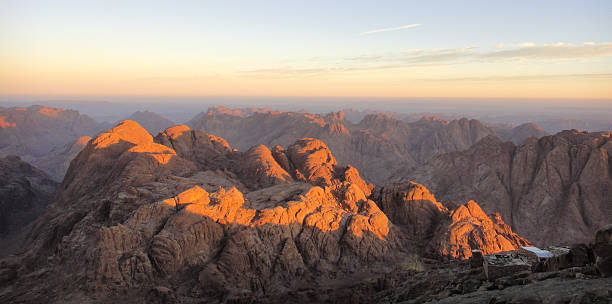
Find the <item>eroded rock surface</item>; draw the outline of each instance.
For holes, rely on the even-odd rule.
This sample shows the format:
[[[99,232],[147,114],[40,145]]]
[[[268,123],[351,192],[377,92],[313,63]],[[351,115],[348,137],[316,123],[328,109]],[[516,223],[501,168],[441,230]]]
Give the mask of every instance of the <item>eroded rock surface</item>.
[[[307,287],[317,289],[391,271],[399,265],[418,268],[418,254],[425,253],[435,257],[446,254],[440,244],[452,243],[458,248],[467,246],[485,249],[491,238],[499,240],[497,235],[480,232],[485,238],[467,237],[468,241],[453,243],[454,214],[436,200],[423,186],[413,183],[376,189],[362,179],[356,168],[340,166],[326,144],[314,138],[302,138],[285,148],[257,146],[245,152],[234,151],[224,139],[182,126],[169,128],[154,138],[136,122],[125,121],[92,139],[72,162],[55,201],[35,223],[28,241],[28,252],[0,264],[1,270],[14,276],[0,288],[0,300],[12,302],[34,302],[43,299],[48,302],[64,302],[70,299],[95,297],[104,301],[120,301],[125,295],[152,300],[156,297],[179,300],[273,298]],[[471,214],[480,221],[469,221],[472,231],[495,231],[494,218]],[[447,256],[465,257],[451,252],[464,251],[452,249]],[[436,238],[436,231],[449,232]]]
[[[536,139],[532,138],[517,146],[493,137],[486,137],[468,150],[440,155],[410,173],[398,173],[397,176],[422,183],[444,201],[477,201],[487,213],[498,213],[518,233],[536,244],[547,245],[567,245],[579,242],[588,242],[596,230],[608,223],[612,212],[612,137],[610,132],[589,133],[572,130]]]
[[[38,216],[44,212],[48,204],[50,204],[58,184],[42,171],[23,161],[18,156],[9,156],[0,159],[0,256],[15,252],[19,249],[29,226]]]
[[[390,218],[393,223],[401,227],[402,231],[420,250],[421,254],[435,254],[460,259],[471,258],[471,249],[478,249],[484,254],[513,250],[521,246],[529,245],[528,241],[515,234],[503,221],[499,215],[487,216],[476,202],[470,201],[463,205],[455,206],[450,210],[441,203],[421,184],[410,182],[389,184],[376,191],[374,199],[380,202],[381,208]]]

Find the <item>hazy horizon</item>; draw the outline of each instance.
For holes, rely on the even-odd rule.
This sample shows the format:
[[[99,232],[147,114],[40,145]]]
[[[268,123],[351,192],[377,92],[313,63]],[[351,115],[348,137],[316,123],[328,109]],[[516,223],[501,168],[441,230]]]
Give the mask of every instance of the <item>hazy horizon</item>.
[[[274,110],[291,111],[305,110],[312,113],[322,114],[342,110],[352,109],[360,111],[371,111],[392,112],[402,114],[422,115],[429,114],[441,116],[475,118],[484,122],[517,124],[557,120],[611,121],[612,104],[598,100],[548,100],[510,99],[434,98],[372,98],[290,97],[197,97],[107,96],[89,100],[86,96],[70,98],[47,99],[34,97],[8,98],[0,96],[0,106],[5,107],[39,105],[73,109],[90,116],[99,121],[114,122],[124,118],[137,111],[152,111],[177,123],[183,123],[212,107],[225,106],[231,108],[258,108],[269,107]]]

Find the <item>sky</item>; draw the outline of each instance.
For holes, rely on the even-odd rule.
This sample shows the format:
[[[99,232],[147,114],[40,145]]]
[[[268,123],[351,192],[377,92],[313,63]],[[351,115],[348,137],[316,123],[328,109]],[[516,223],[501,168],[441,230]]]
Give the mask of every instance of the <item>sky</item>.
[[[258,96],[435,98],[590,99],[612,104],[612,1],[547,1],[235,1],[113,1],[64,1],[0,0],[0,96]]]

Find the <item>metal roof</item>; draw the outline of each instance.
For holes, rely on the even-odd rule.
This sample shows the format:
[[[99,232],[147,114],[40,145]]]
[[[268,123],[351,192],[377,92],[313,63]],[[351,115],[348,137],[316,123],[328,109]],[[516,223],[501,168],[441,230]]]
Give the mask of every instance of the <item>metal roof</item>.
[[[549,251],[540,249],[536,247],[525,246],[521,246],[522,249],[529,251],[533,253],[538,257],[543,258],[552,258],[553,256],[553,254]]]

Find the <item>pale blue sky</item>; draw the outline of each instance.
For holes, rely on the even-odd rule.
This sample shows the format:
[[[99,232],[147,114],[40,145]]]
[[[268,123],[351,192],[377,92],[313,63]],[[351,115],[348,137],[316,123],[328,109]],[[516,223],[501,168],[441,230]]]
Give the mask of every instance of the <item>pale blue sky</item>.
[[[598,95],[609,96],[602,85],[612,79],[610,75],[603,81],[601,75],[612,74],[611,47],[605,43],[612,42],[612,1],[43,1],[22,0],[18,1],[0,1],[0,61],[12,69],[27,66],[27,72],[3,75],[21,91],[0,88],[4,94],[28,94],[27,80],[32,80],[34,93],[40,93],[50,86],[67,88],[87,85],[74,78],[90,77],[109,84],[93,91],[117,88],[117,94],[131,93],[108,78],[109,73],[126,75],[122,82],[146,79],[218,77],[213,81],[220,90],[198,91],[189,86],[183,89],[194,94],[231,95],[231,87],[262,86],[253,95],[280,95],[270,91],[273,85],[249,81],[250,72],[266,73],[265,77],[282,77],[281,86],[296,86],[295,95],[303,95],[309,88],[298,87],[309,81],[291,83],[288,79],[297,75],[323,75],[346,91],[352,86],[363,86],[362,80],[372,74],[356,75],[357,71],[393,67],[391,73],[398,73],[397,63],[409,61],[429,66],[452,63],[460,71],[438,68],[403,66],[405,74],[394,74],[399,81],[408,81],[407,73],[422,75],[421,79],[478,79],[482,77],[537,77],[553,75],[598,75]],[[547,48],[541,50],[529,49],[538,55],[513,56],[511,60],[526,59],[534,60],[526,67],[481,63],[505,55],[495,53],[509,48],[518,49],[534,46]],[[388,80],[384,75],[371,75],[379,84],[366,93],[353,95],[376,95],[376,90],[397,91],[398,96],[407,93],[395,88],[381,87]],[[410,25],[421,24],[412,28],[359,35],[366,31]],[[473,96],[486,96],[493,88],[489,86]],[[560,42],[574,47],[551,47]],[[330,95],[353,96],[330,90]],[[61,83],[50,83],[51,78],[66,80]],[[177,85],[165,83],[170,93]],[[419,91],[415,96],[434,95]],[[465,98],[470,93],[458,92]],[[549,83],[544,90],[554,87]],[[440,57],[440,49],[446,49]]]

